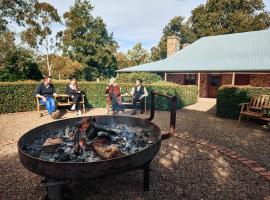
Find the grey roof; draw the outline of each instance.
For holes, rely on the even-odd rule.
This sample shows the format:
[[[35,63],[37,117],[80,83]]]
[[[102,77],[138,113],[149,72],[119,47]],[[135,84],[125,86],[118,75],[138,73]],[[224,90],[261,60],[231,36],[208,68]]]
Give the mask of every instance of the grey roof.
[[[266,30],[240,33],[204,37],[200,39],[169,57],[163,60],[140,65],[119,70],[117,72],[247,72],[251,71],[262,72],[270,72],[270,29]]]

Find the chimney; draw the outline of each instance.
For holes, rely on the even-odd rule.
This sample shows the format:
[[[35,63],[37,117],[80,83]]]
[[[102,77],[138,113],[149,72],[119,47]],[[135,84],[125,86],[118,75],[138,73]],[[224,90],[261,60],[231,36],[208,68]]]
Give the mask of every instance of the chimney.
[[[175,36],[168,36],[167,39],[167,57],[168,57],[177,52],[180,48],[180,38],[174,35]]]

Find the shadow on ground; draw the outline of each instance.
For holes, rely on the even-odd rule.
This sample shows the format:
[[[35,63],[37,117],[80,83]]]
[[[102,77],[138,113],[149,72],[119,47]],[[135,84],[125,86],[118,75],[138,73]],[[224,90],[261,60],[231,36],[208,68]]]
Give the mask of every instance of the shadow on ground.
[[[83,199],[236,199],[263,199],[270,194],[270,184],[235,161],[221,155],[215,151],[211,151],[198,145],[173,137],[163,142],[159,153],[155,159],[151,162],[150,183],[150,192],[143,192],[143,174],[141,170],[133,171],[112,176],[97,179],[80,181],[74,182],[71,188],[73,192],[74,199],[78,200]],[[15,145],[10,145],[1,152],[0,157],[1,176],[0,183],[0,199],[6,199],[10,200],[17,199],[42,199],[45,195],[45,188],[40,186],[41,177],[38,176],[26,170],[19,162]]]

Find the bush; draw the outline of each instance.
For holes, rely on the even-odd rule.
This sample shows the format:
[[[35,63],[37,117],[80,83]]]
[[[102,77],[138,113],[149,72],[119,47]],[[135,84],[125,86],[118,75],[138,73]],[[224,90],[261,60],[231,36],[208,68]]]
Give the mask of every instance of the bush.
[[[28,82],[0,83],[0,113],[6,113],[26,111],[36,110],[36,100],[34,97],[34,92],[38,82],[32,81],[26,81]],[[148,85],[146,84],[148,91],[155,90],[159,91],[162,93],[173,95],[176,94],[179,99],[177,106],[178,108],[195,103],[197,99],[197,86],[180,86],[176,84]],[[79,82],[80,87],[85,91],[88,101],[91,103],[93,107],[105,107],[106,103],[105,88],[108,83],[84,82]],[[160,110],[167,110],[170,108],[170,104],[168,102],[165,98],[161,97],[157,98],[156,107]],[[55,81],[54,84],[58,93],[64,93],[67,82],[65,81]],[[134,84],[123,83],[125,84],[120,84],[123,93],[126,92],[130,92]],[[150,94],[148,99],[147,97],[148,107],[150,100]]]
[[[117,82],[122,83],[133,83],[137,80],[135,79],[142,79],[144,84],[149,84],[163,80],[161,79],[163,78],[155,73],[141,72],[133,72],[131,73],[120,73],[117,77]]]
[[[241,103],[249,102],[251,98],[252,95],[261,94],[266,94],[270,95],[270,88],[255,87],[247,86],[221,86],[218,92],[217,99],[216,116],[226,118],[236,119],[239,117],[239,113],[241,108],[242,107],[238,105]]]

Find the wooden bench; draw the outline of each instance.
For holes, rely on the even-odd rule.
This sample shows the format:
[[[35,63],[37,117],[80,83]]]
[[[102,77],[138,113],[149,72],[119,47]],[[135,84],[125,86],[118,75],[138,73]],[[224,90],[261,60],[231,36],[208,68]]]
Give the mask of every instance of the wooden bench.
[[[243,116],[247,116],[248,117],[255,118],[266,121],[270,121],[270,117],[269,113],[270,109],[270,95],[254,95],[253,97],[252,95],[251,101],[247,103],[243,103],[239,104],[241,107],[241,109],[237,126],[238,128],[241,120],[242,115]]]
[[[56,98],[55,96],[56,106],[59,107],[67,106],[71,106],[75,103],[70,99],[69,95],[65,94],[59,94]],[[43,105],[45,108],[45,105],[44,104],[40,104],[39,99],[40,98],[36,97],[37,103],[37,111],[39,116],[40,116],[44,115],[40,113],[40,109]],[[82,95],[82,99],[80,103],[81,104],[83,108],[83,112],[84,114],[86,113],[85,104],[85,95]]]
[[[133,105],[133,96],[129,93],[124,93],[126,94],[121,94],[122,100],[122,105],[125,106],[129,106]],[[143,97],[145,98],[144,105],[144,112],[146,115],[147,111],[147,97]],[[140,102],[137,102],[138,105]],[[123,99],[127,98],[126,99],[126,100]]]

